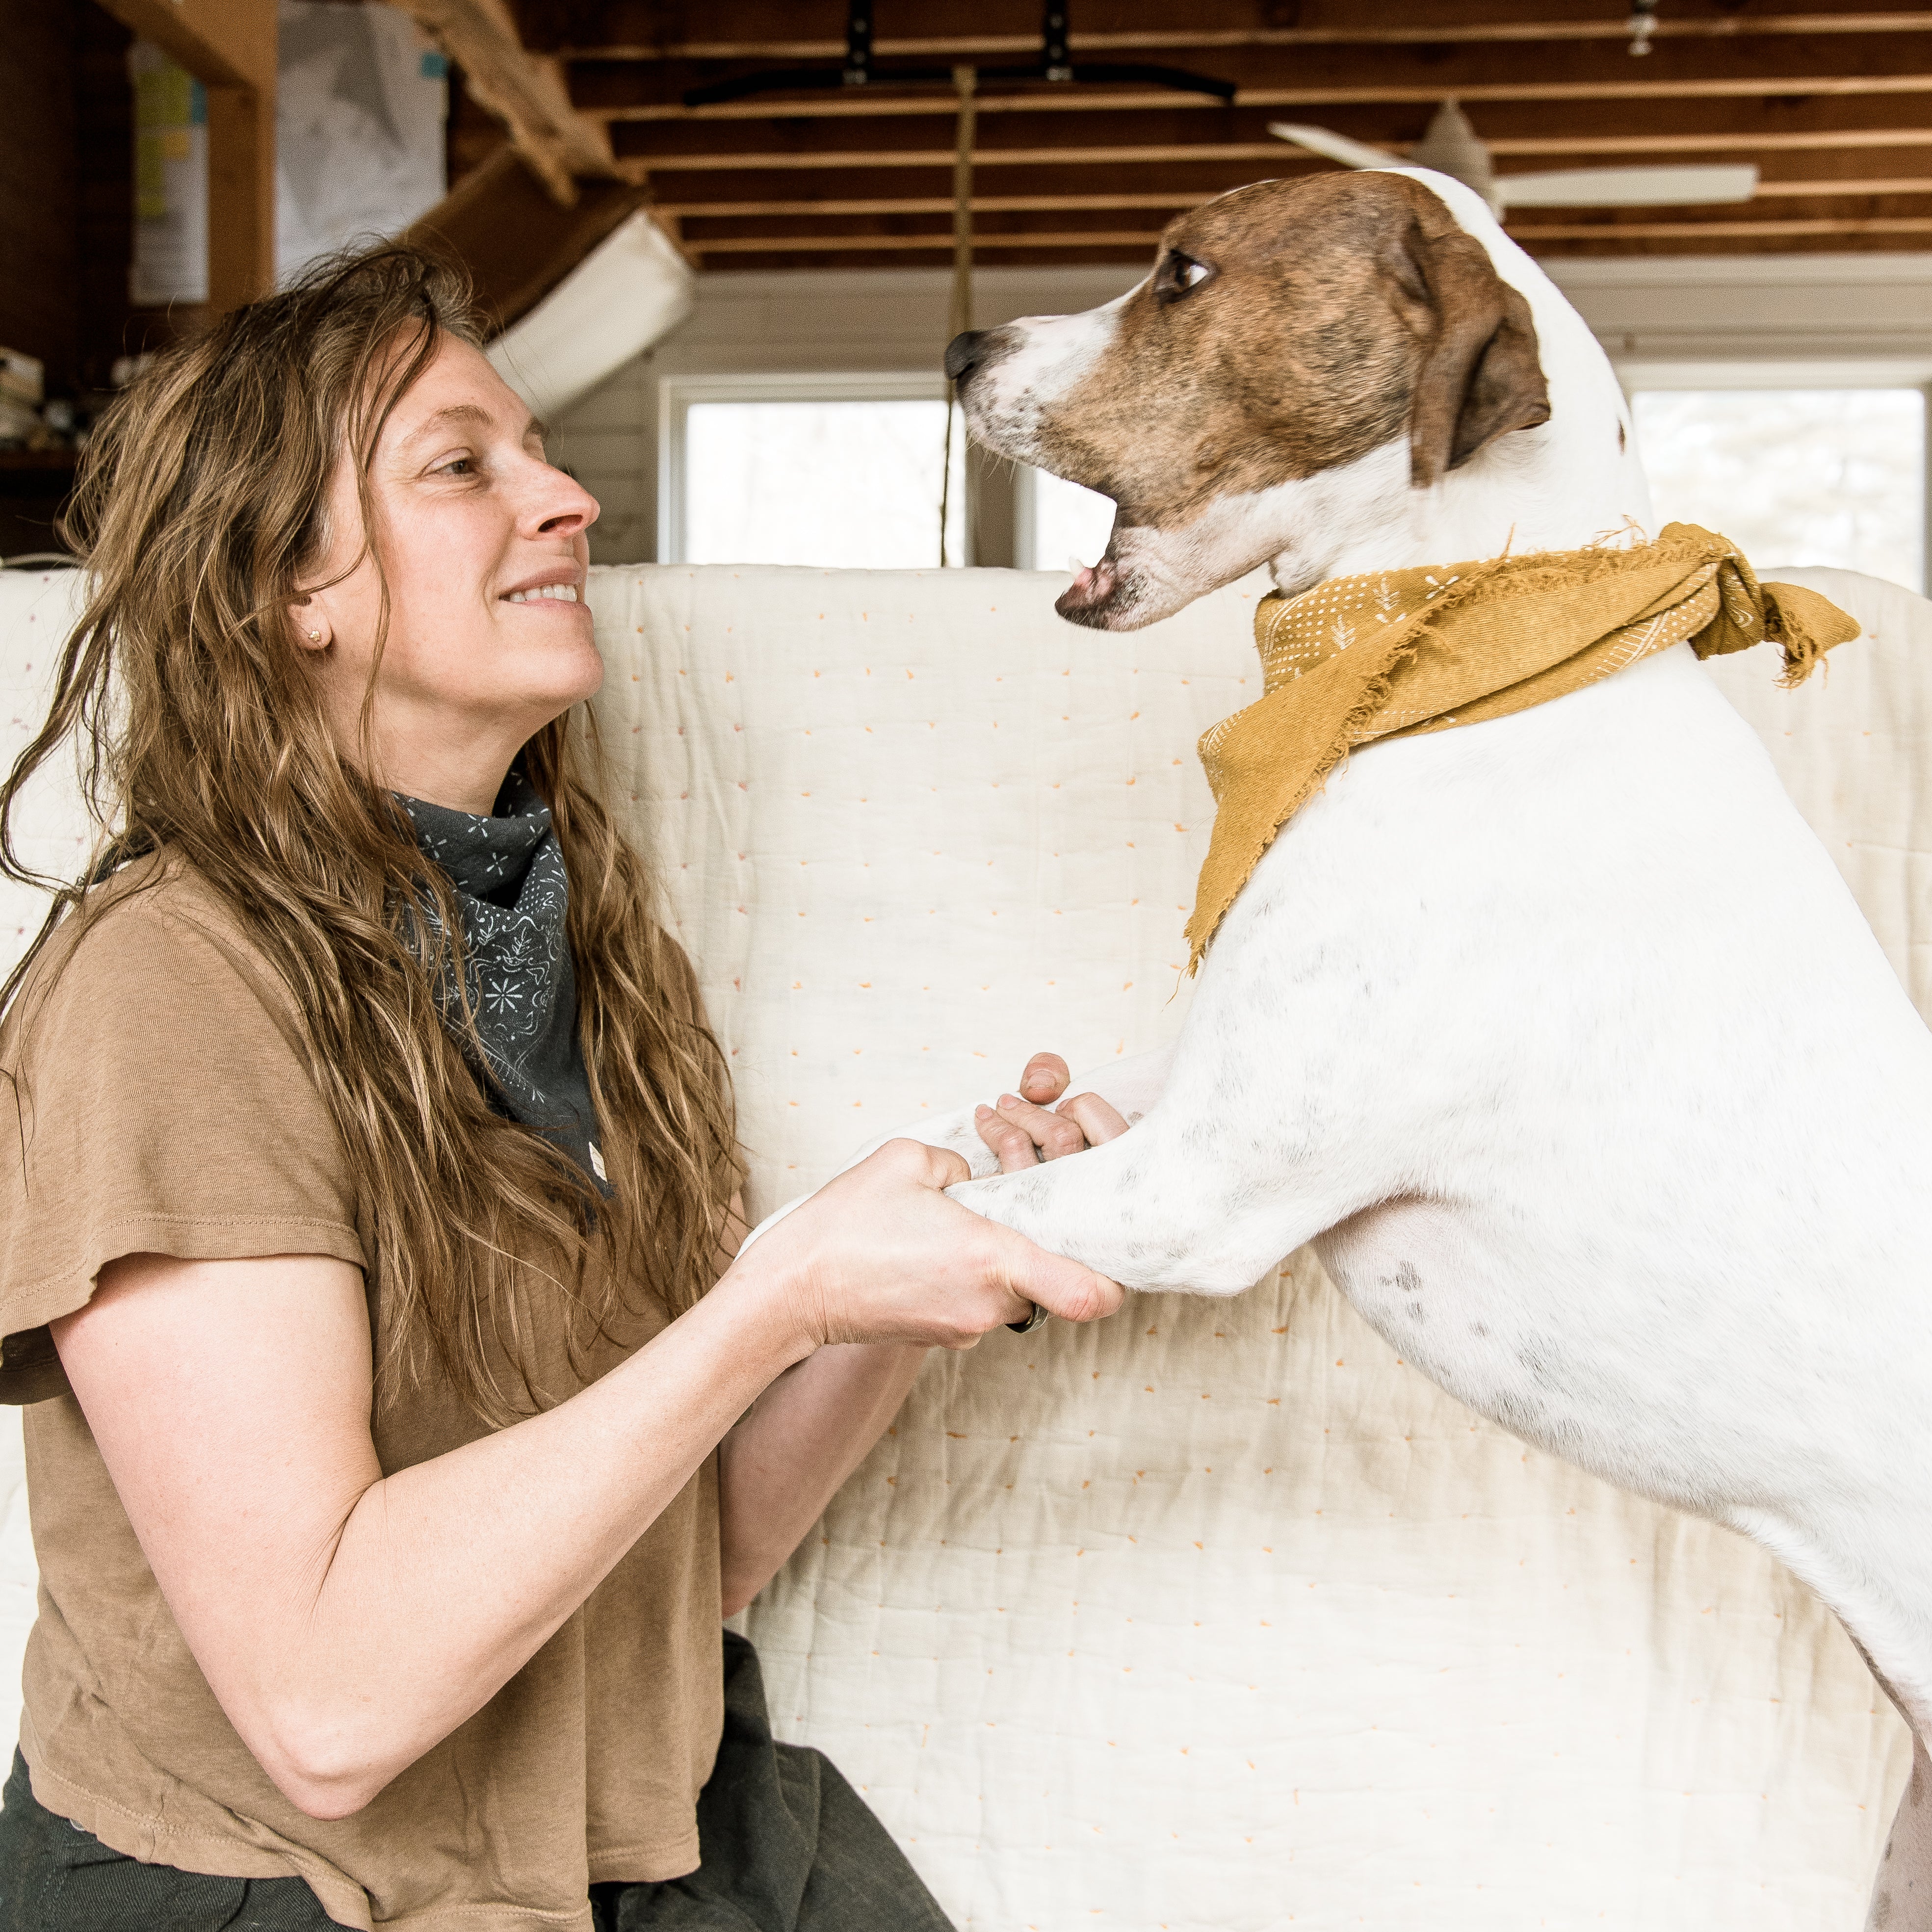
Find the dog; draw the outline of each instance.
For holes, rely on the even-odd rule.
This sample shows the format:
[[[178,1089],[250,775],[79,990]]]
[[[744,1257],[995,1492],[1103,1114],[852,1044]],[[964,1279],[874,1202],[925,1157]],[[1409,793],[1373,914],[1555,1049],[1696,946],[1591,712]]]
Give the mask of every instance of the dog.
[[[1932,1928],[1932,1041],[1826,854],[1784,794],[1759,742],[1682,644],[1572,694],[1492,722],[1359,748],[1275,838],[1220,925],[1174,1048],[1078,1079],[1137,1124],[1082,1156],[998,1176],[968,1109],[909,1132],[974,1163],[956,1198],[1132,1288],[1233,1294],[1306,1242],[1355,1309],[1402,1354],[1471,1408],[1606,1479],[1756,1538],[1834,1609],[1915,1732],[1914,1773],[1874,1891],[1872,1927]],[[1150,278],[1103,308],[959,336],[946,356],[972,432],[984,446],[1106,494],[1118,507],[1107,551],[1058,602],[1070,621],[1115,632],[1151,623],[1265,562],[1290,596],[1334,577],[1618,542],[1654,527],[1624,395],[1588,326],[1468,188],[1430,171],[1394,168],[1253,184],[1202,206],[1168,227]]]

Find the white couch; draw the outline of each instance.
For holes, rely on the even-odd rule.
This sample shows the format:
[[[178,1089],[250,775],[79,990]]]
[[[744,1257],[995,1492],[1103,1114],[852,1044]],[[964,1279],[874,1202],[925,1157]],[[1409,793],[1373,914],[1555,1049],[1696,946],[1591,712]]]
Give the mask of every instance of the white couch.
[[[1908,1761],[1905,1734],[1835,1624],[1772,1559],[1724,1531],[1628,1497],[1532,1450],[1442,1396],[1358,1322],[1305,1254],[1237,1300],[1137,1297],[1108,1324],[992,1336],[971,1355],[934,1358],[894,1427],[746,1620],[760,1647],[780,1735],[821,1744],[860,1784],[962,1927],[1272,1932],[1279,1927],[1855,1929]],[[1186,1003],[1180,930],[1210,814],[1192,740],[1258,689],[1248,628],[1256,586],[1240,585],[1144,633],[1104,637],[1060,623],[1047,575],[638,567],[594,572],[590,596],[608,666],[602,727],[735,1072],[757,1213],[824,1177],[871,1134],[1008,1084],[1036,1047],[1088,1064],[1171,1036]],[[1796,694],[1750,658],[1716,667],[1850,879],[1924,1011],[1932,1000],[1932,937],[1924,917],[1932,816],[1918,788],[1932,730],[1932,605],[1868,578],[1790,572],[1840,597],[1873,634]],[[0,578],[0,718],[20,738],[72,580]],[[16,1498],[0,1559],[0,1607],[17,1626],[31,1564]],[[36,835],[64,856],[73,838],[52,802]]]

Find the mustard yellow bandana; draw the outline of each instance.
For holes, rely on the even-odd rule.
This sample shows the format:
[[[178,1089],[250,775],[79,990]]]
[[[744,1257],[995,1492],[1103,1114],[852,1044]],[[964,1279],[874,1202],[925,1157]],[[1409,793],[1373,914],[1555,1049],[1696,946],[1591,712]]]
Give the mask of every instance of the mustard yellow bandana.
[[[1216,804],[1216,817],[1187,933],[1196,970],[1220,920],[1277,832],[1354,746],[1496,718],[1580,688],[1688,638],[1700,658],[1748,649],[1769,638],[1783,646],[1785,686],[1800,683],[1826,650],[1858,635],[1859,626],[1821,595],[1792,584],[1761,584],[1727,539],[1693,525],[1670,524],[1656,542],[1627,549],[1597,548],[1337,578],[1291,598],[1276,593],[1262,600],[1255,620],[1265,694],[1204,733],[1198,746]]]

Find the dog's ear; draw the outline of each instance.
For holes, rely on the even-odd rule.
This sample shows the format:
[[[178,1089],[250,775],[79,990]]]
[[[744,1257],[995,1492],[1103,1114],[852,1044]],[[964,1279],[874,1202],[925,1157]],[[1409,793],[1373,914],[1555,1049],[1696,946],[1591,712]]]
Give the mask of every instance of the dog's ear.
[[[1457,228],[1429,236],[1419,221],[1409,224],[1399,280],[1410,293],[1411,276],[1420,285],[1435,323],[1418,375],[1411,416],[1412,482],[1418,488],[1432,486],[1446,470],[1459,467],[1498,435],[1546,422],[1551,413],[1532,314],[1526,298],[1502,279],[1480,241]]]

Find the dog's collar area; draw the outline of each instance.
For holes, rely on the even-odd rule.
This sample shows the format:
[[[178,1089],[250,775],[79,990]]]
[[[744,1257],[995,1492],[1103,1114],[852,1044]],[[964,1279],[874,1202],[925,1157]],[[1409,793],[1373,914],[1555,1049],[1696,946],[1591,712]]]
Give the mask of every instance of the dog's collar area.
[[[1216,803],[1216,821],[1187,930],[1192,970],[1268,844],[1353,747],[1382,739],[1431,732],[1498,718],[1572,692],[1686,640],[1702,658],[1745,650],[1770,638],[1783,646],[1786,684],[1799,682],[1825,651],[1858,634],[1858,626],[1820,594],[1790,584],[1762,584],[1729,540],[1693,525],[1672,524],[1656,542],[1618,550],[1599,547],[1330,579],[1290,598],[1278,594],[1262,599],[1255,618],[1264,696],[1205,733],[1198,748]]]

